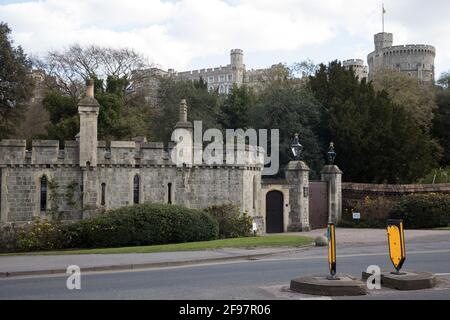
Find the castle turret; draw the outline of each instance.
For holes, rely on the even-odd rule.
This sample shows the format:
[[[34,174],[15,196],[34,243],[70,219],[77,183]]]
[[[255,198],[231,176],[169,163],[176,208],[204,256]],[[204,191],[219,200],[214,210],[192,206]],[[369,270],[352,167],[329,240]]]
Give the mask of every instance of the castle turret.
[[[245,67],[243,60],[244,55],[242,49],[232,49],[230,55],[230,60],[233,76],[233,80],[237,85],[241,85],[243,82]]]
[[[391,47],[393,44],[393,34],[391,33],[381,32],[383,33],[379,33],[374,36],[375,50],[376,51],[378,51],[382,49],[387,47]]]
[[[97,122],[100,106],[94,96],[94,84],[93,80],[89,80],[87,84],[85,97],[78,103],[78,110],[80,118],[79,148],[80,156],[79,155],[80,166],[84,167],[88,166],[95,167],[97,166]]]

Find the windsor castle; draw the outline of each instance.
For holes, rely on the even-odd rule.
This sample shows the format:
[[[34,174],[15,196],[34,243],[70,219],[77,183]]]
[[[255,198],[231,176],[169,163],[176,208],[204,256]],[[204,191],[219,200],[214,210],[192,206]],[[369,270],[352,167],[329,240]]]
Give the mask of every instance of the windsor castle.
[[[71,141],[66,141],[62,150],[58,141],[33,140],[31,149],[27,149],[26,141],[15,139],[0,141],[0,215],[2,223],[23,223],[38,217],[47,218],[56,212],[65,220],[85,219],[100,211],[147,202],[173,203],[193,208],[204,208],[212,204],[233,203],[240,207],[241,212],[247,212],[257,225],[260,232],[275,232],[308,230],[315,225],[310,225],[310,187],[324,187],[328,209],[322,221],[337,221],[341,214],[341,172],[336,166],[330,165],[322,169],[322,184],[309,184],[308,165],[300,161],[292,161],[286,169],[286,179],[282,181],[263,180],[264,156],[257,150],[245,149],[244,163],[234,164],[220,164],[176,165],[169,157],[175,145],[164,146],[161,142],[131,141],[113,141],[109,144],[97,140],[97,122],[100,107],[93,94],[93,83],[87,86],[86,96],[79,102],[80,134]],[[357,77],[372,79],[376,73],[384,69],[398,70],[425,83],[433,82],[435,77],[434,61],[436,53],[435,48],[429,45],[393,45],[393,34],[383,32],[375,35],[375,50],[368,55],[368,69],[360,58],[343,61],[344,67],[353,69]],[[158,85],[158,77],[172,77],[176,79],[195,80],[203,79],[209,90],[224,94],[229,93],[233,85],[245,84],[255,86],[264,79],[264,74],[269,69],[247,70],[244,61],[244,52],[238,48],[230,52],[230,63],[226,66],[182,72],[161,69],[137,70],[136,73],[151,73],[144,82],[134,83],[133,90],[145,92],[151,100]],[[190,149],[194,149],[192,125],[188,118],[188,107],[185,101],[180,101],[180,120],[174,129],[180,133],[184,141],[191,142]]]

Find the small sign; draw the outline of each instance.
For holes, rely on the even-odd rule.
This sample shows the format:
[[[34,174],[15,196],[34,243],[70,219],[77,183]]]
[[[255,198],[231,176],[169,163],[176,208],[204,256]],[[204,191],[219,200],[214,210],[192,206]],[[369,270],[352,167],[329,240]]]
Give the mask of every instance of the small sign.
[[[358,212],[353,212],[353,219],[356,220],[360,220],[361,218],[361,214]]]
[[[253,232],[257,231],[257,224],[254,222],[252,225],[252,230]]]

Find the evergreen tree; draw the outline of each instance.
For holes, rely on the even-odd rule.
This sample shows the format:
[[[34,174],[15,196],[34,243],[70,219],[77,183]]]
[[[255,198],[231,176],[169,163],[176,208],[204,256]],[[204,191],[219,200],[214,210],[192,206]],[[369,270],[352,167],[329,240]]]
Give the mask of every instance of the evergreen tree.
[[[227,96],[221,105],[219,114],[218,119],[218,123],[225,129],[246,129],[250,127],[250,120],[249,115],[250,109],[254,107],[256,100],[256,96],[252,89],[244,85],[239,87],[234,85],[231,91]]]
[[[161,79],[158,91],[158,109],[149,121],[151,122],[151,131],[153,136],[159,141],[167,142],[171,140],[171,134],[179,118],[179,107],[181,99],[186,99],[188,106],[188,120],[192,122],[196,120],[201,120],[203,124],[203,130],[210,128],[218,128],[217,119],[219,104],[219,98],[217,92],[208,92],[207,85],[203,80],[197,81],[176,81],[170,78]]]
[[[440,165],[446,166],[450,166],[450,89],[446,90],[438,93],[436,98],[437,106],[433,122],[433,127],[432,132],[434,136],[438,139],[444,151],[442,160]]]
[[[300,141],[304,148],[302,159],[311,167],[311,178],[318,178],[321,169],[324,163],[323,149],[322,149],[315,129],[319,123],[321,106],[314,97],[309,89],[300,85],[295,81],[287,79],[283,81],[276,81],[265,87],[260,93],[258,97],[258,102],[252,113],[252,121],[257,128],[274,129],[279,129],[280,137],[280,163],[281,167],[280,175],[287,164],[292,158],[290,147],[294,134],[299,132]]]
[[[436,163],[440,150],[438,144],[413,121],[405,107],[394,104],[385,91],[376,92],[370,83],[363,81],[359,82],[353,71],[344,69],[339,62],[335,61],[326,66],[321,65],[315,75],[310,77],[309,84],[315,96],[322,104],[324,108],[319,129],[321,137],[326,141],[334,141],[338,155],[336,162],[344,172],[345,181],[373,183],[402,183],[413,182],[431,169]]]
[[[0,140],[12,136],[21,118],[27,102],[33,89],[32,81],[29,75],[31,71],[31,64],[26,55],[20,46],[14,48],[12,40],[8,37],[11,31],[7,24],[0,22]]]

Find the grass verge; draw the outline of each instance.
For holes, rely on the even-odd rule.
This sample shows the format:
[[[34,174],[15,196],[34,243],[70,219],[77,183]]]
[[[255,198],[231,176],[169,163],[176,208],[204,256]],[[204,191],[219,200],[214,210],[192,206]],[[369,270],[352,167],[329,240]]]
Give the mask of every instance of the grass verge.
[[[37,252],[16,253],[0,254],[3,256],[28,255],[43,255],[96,254],[115,254],[138,253],[176,252],[181,251],[196,251],[226,248],[256,248],[279,247],[289,247],[293,248],[313,244],[314,239],[309,237],[299,236],[276,235],[274,236],[250,237],[197,242],[174,244],[129,247],[111,248],[87,249],[77,249],[53,251]]]

